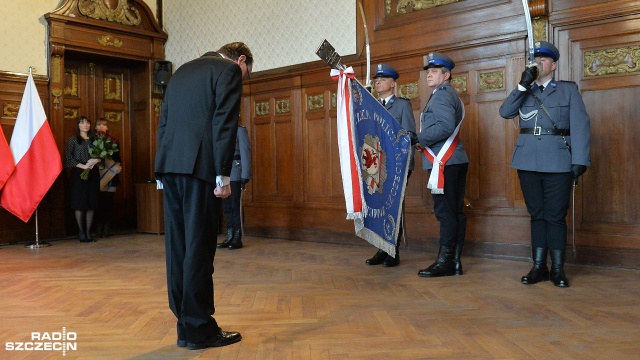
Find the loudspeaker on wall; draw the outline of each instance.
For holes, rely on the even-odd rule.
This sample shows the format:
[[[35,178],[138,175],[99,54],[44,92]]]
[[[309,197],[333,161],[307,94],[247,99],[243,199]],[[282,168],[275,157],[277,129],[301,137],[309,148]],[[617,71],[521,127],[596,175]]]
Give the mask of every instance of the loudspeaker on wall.
[[[159,60],[155,62],[154,73],[154,83],[159,86],[166,86],[172,74],[172,63],[169,61]]]

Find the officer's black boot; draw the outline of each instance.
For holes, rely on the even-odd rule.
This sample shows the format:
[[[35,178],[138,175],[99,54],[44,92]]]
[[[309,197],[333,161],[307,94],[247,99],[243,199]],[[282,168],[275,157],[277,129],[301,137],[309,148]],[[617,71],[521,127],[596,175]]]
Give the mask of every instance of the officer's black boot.
[[[388,255],[385,251],[382,250],[378,250],[375,255],[371,258],[366,260],[365,263],[368,265],[377,265],[382,264]]]
[[[425,269],[420,270],[418,273],[419,276],[424,277],[433,277],[450,276],[455,275],[455,265],[453,259],[454,259],[455,247],[448,247],[441,245],[439,251],[438,258],[432,265]]]
[[[222,242],[217,244],[217,248],[223,248],[228,247],[233,238],[233,234],[234,230],[233,228],[228,228],[227,231],[227,235],[226,239]]]
[[[554,285],[558,287],[569,287],[569,282],[564,272],[565,253],[566,253],[564,249],[551,249],[550,252],[552,264],[550,278]]]
[[[455,275],[463,275],[463,271],[461,262],[460,258],[462,252],[463,244],[457,244],[455,248],[454,257],[453,262],[454,260],[455,270]]]
[[[393,267],[399,265],[400,261],[399,256],[399,247],[400,246],[396,245],[396,253],[395,257],[390,256],[392,255],[387,255],[382,264],[383,267]]]
[[[548,248],[533,247],[532,252],[533,266],[527,275],[523,276],[521,279],[521,284],[535,284],[541,281],[545,281],[549,280],[549,271],[547,267],[547,260]]]
[[[231,241],[229,242],[228,249],[230,250],[239,249],[243,247],[242,241],[241,240],[242,236],[240,227],[233,230],[233,236]]]

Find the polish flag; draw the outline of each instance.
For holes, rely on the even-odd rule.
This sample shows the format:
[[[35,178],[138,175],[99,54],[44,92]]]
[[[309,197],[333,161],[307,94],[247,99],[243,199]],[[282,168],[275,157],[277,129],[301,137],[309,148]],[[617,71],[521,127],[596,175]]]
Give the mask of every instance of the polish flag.
[[[2,189],[5,183],[11,174],[14,170],[15,166],[12,154],[1,127],[0,125],[0,190]]]
[[[1,196],[0,205],[26,223],[62,170],[61,157],[47,119],[32,76],[30,71],[10,143],[10,147],[15,163],[15,169],[4,185]]]

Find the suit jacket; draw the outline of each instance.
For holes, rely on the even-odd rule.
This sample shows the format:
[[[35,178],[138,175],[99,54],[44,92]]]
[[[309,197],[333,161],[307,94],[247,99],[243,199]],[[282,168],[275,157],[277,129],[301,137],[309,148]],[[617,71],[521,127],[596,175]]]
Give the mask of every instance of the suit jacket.
[[[437,88],[430,98],[421,115],[420,122],[420,131],[418,135],[418,139],[423,147],[427,146],[437,155],[449,137],[463,118],[463,106],[459,97],[456,91],[449,82],[445,82]],[[459,139],[455,151],[445,165],[465,164],[469,162],[468,158],[463,146],[461,138]],[[423,169],[430,169],[434,166],[423,153]]]
[[[238,125],[237,138],[234,156],[230,178],[231,181],[240,181],[243,179],[251,179],[251,148],[247,130],[244,126]]]
[[[416,126],[412,108],[410,100],[403,98],[393,96],[386,102],[385,107],[388,111],[402,126],[406,130],[410,132],[416,133]],[[409,165],[409,170],[414,170],[414,149],[412,146],[409,156],[410,160]]]
[[[522,170],[544,172],[570,172],[572,164],[590,166],[590,120],[576,82],[556,81],[552,80],[541,94],[536,84],[530,91],[521,91],[515,88],[502,104],[499,111],[502,118],[512,118],[519,114],[531,114],[537,111],[537,115],[530,115],[528,122],[521,118],[519,124],[521,128],[533,128],[537,122],[537,126],[544,128],[552,129],[553,127],[549,117],[537,102],[531,92],[535,93],[544,105],[559,129],[570,129],[570,136],[565,136],[566,141],[571,145],[571,151],[568,150],[561,136],[555,135],[546,135],[538,136],[531,134],[520,134],[517,139],[510,167]]]
[[[240,67],[232,61],[221,57],[218,53],[208,52],[201,57],[186,63],[177,69],[171,78],[166,89],[160,117],[157,138],[157,149],[155,161],[155,173],[160,174],[170,173],[179,174],[187,174],[214,184],[218,175],[226,176],[230,175],[239,117],[242,88],[242,76]]]

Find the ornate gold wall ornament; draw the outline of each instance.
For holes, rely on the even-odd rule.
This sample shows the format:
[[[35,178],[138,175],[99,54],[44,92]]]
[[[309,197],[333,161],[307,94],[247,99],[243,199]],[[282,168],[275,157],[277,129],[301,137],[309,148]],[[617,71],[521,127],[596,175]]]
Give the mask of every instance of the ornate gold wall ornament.
[[[290,99],[283,99],[281,100],[276,100],[275,105],[275,110],[276,114],[282,114],[289,113],[290,111]]]
[[[71,108],[65,107],[63,111],[65,121],[66,120],[74,121],[78,118],[79,114],[79,109],[77,108]]]
[[[69,96],[78,97],[78,69],[74,69],[66,68],[64,73],[65,77],[64,82],[64,95]]]
[[[315,110],[322,109],[324,106],[324,94],[320,94],[316,95],[311,95],[307,96],[307,110]]]
[[[264,116],[269,114],[270,112],[270,105],[269,101],[264,101],[260,102],[256,102],[255,105],[255,112],[256,116]]]
[[[591,77],[618,74],[626,74],[640,71],[639,63],[640,59],[640,46],[630,46],[617,48],[588,51],[584,51],[584,77]]]
[[[122,92],[122,80],[121,75],[117,74],[104,73],[104,100],[115,100],[122,101],[123,97]]]
[[[61,56],[57,55],[53,55],[51,59],[51,82],[54,83],[59,83],[61,80]]]
[[[497,90],[504,90],[504,76],[502,70],[486,72],[479,74],[479,87],[481,92]]]
[[[414,11],[433,8],[439,6],[445,5],[458,2],[464,0],[399,0],[396,7],[396,11],[398,14],[409,13]]]
[[[548,18],[539,17],[537,18],[533,18],[532,21],[533,33],[534,41],[547,41],[547,24]]]
[[[99,43],[104,46],[112,46],[118,48],[120,48],[123,44],[123,42],[117,38],[113,36],[109,35],[104,35],[100,37],[99,36],[98,41]]]
[[[136,8],[128,6],[127,0],[79,0],[78,7],[80,13],[88,17],[101,20],[106,20],[112,22],[116,22],[125,25],[135,26],[141,24],[141,17],[139,12]]]
[[[63,90],[58,88],[52,88],[51,92],[54,97],[54,102],[53,100],[55,110],[58,110],[59,108],[60,100],[60,96],[62,96],[63,92]]]
[[[467,85],[468,83],[467,74],[463,75],[453,76],[451,80],[451,84],[454,89],[460,94],[468,92],[467,91]]]
[[[17,118],[17,115],[19,110],[20,104],[18,103],[4,103],[3,106],[3,117],[8,118]]]
[[[123,121],[122,120],[122,112],[117,112],[105,111],[104,116],[105,119],[109,122],[114,122],[114,123]]]
[[[159,117],[161,109],[162,99],[154,98],[153,97],[152,102],[154,106],[154,111],[156,118]]]
[[[337,108],[337,93],[335,92],[330,92],[331,106],[333,108]]]
[[[410,99],[417,98],[418,96],[418,83],[416,82],[411,82],[413,83],[408,83],[399,85],[398,88],[398,95],[405,98]]]

